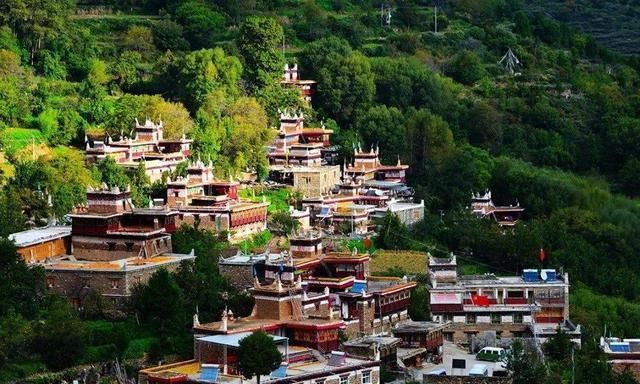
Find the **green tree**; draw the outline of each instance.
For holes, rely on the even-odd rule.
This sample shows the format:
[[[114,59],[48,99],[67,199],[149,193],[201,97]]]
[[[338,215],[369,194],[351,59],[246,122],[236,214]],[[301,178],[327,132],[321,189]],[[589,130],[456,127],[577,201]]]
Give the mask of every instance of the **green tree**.
[[[409,317],[414,321],[426,321],[430,320],[429,307],[429,294],[427,288],[423,285],[419,285],[412,291],[411,296],[411,300],[410,305],[408,309]]]
[[[150,56],[155,50],[155,46],[151,29],[145,26],[133,25],[123,34],[123,44],[126,49],[140,53],[143,56]]]
[[[282,355],[278,350],[275,342],[272,337],[262,330],[260,330],[240,340],[238,352],[238,369],[246,379],[250,379],[256,376],[256,383],[260,384],[260,377],[269,374],[274,370],[279,367],[282,361]]]
[[[178,63],[178,76],[177,93],[190,111],[195,112],[202,106],[207,99],[209,93],[217,91],[222,91],[226,98],[234,99],[239,93],[238,84],[242,71],[242,66],[239,60],[232,56],[227,56],[221,48],[215,48],[216,49],[203,50],[192,52],[186,55],[184,59]]]
[[[385,215],[383,219],[382,225],[379,231],[379,235],[376,239],[377,248],[388,249],[404,249],[407,245],[406,238],[408,232],[406,226],[402,223],[397,215],[389,211]]]
[[[514,384],[537,384],[544,381],[547,374],[546,369],[535,348],[525,343],[521,340],[515,339],[507,358],[507,367],[512,373],[513,380]]]
[[[58,35],[64,29],[68,16],[73,12],[75,5],[74,0],[7,0],[0,3],[0,23],[11,27],[14,32],[30,52],[30,60],[33,65],[36,53],[42,47],[43,39]]]
[[[445,71],[447,75],[452,77],[457,81],[463,84],[468,85],[475,83],[486,75],[486,72],[480,59],[473,51],[468,50],[464,50],[452,58],[452,59],[448,64]]]
[[[142,58],[140,52],[126,50],[122,53],[111,67],[114,80],[122,90],[127,90],[142,80],[141,74]]]
[[[571,340],[571,337],[559,327],[558,327],[555,334],[546,342],[544,344],[542,349],[547,357],[555,361],[560,361],[568,359],[570,357],[572,349],[575,347]]]
[[[417,175],[424,174],[428,168],[428,164],[432,164],[436,166],[440,166],[450,159],[455,152],[455,144],[452,133],[447,123],[440,116],[432,114],[429,110],[419,110],[410,117],[407,123],[407,142],[408,154],[410,158],[410,164]]]
[[[359,113],[363,113],[369,108],[375,94],[375,85],[370,63],[367,58],[357,52],[353,52],[347,41],[334,37],[330,37],[315,41],[307,46],[300,58],[301,68],[306,77],[318,81],[318,91],[314,98],[314,103],[323,111],[326,116],[331,116],[343,127],[351,126],[356,120],[355,118]]]
[[[34,327],[33,351],[40,355],[42,359],[50,369],[57,370],[69,367],[79,362],[84,355],[87,347],[87,334],[84,325],[78,318],[77,313],[64,299],[56,297],[52,297],[47,309],[42,318]]]
[[[297,219],[293,218],[289,212],[277,212],[270,215],[268,225],[270,232],[277,233],[285,235],[289,235],[299,229],[301,224]]]
[[[185,36],[193,48],[209,48],[213,46],[215,34],[221,32],[225,25],[225,18],[206,4],[198,1],[187,1],[178,6],[174,13],[176,21],[183,26]]]
[[[268,119],[263,109],[254,98],[242,97],[229,106],[225,123],[225,145],[221,147],[222,156],[218,157],[218,164],[224,169],[230,169],[235,173],[248,170],[257,173],[258,178],[264,178],[268,166],[268,162],[264,153],[264,147],[273,139],[273,132],[268,126]]]
[[[24,230],[27,219],[23,211],[23,207],[19,198],[14,194],[17,192],[10,190],[0,191],[0,237],[6,237],[11,234]]]
[[[0,318],[0,366],[4,366],[13,361],[19,361],[29,357],[29,346],[31,342],[32,334],[32,330],[31,323],[20,315],[12,312]]]
[[[29,267],[18,253],[13,242],[4,238],[0,238],[0,270],[3,276],[0,280],[0,317],[12,313],[30,318],[34,318],[41,306],[45,296],[44,277],[44,270],[39,267]]]
[[[155,326],[161,335],[174,334],[184,328],[186,324],[186,318],[184,310],[184,300],[182,292],[175,279],[166,269],[161,269],[153,274],[146,285],[136,287],[132,295],[132,305],[141,318]]]
[[[394,107],[389,108],[383,105],[371,107],[356,123],[357,129],[366,146],[379,146],[380,150],[380,158],[383,163],[394,163],[402,150],[406,142],[406,124],[405,115],[398,109]]]
[[[154,43],[158,48],[160,50],[164,51],[168,50],[173,51],[187,51],[190,47],[189,41],[186,40],[183,35],[183,27],[179,24],[171,20],[165,19],[153,24],[152,28]]]
[[[283,38],[283,30],[281,25],[273,18],[260,17],[248,17],[240,28],[237,45],[244,62],[244,77],[249,86],[250,90],[255,91],[275,82],[282,74],[284,64],[282,55],[278,48],[282,42]]]
[[[304,100],[300,91],[295,88],[285,88],[275,82],[266,85],[255,92],[255,96],[259,103],[263,106],[272,126],[278,126],[280,117],[279,111],[285,110],[294,111],[301,111],[308,117],[311,112],[309,106]]]
[[[487,103],[482,102],[475,105],[470,112],[467,120],[469,128],[469,140],[471,144],[490,150],[495,151],[501,146],[503,135],[501,117],[494,107]]]
[[[107,185],[108,188],[114,188],[116,186],[122,190],[131,185],[131,181],[122,167],[119,166],[114,159],[110,157],[106,157],[94,165],[94,171],[96,180]]]
[[[375,86],[374,79],[368,59],[360,53],[355,52],[345,57],[341,56],[327,66],[320,68],[318,80],[318,93],[314,99],[326,114],[334,117],[340,126],[350,126],[356,120],[358,115],[365,112],[371,105],[375,92]],[[327,55],[339,54],[336,52],[326,52]]]

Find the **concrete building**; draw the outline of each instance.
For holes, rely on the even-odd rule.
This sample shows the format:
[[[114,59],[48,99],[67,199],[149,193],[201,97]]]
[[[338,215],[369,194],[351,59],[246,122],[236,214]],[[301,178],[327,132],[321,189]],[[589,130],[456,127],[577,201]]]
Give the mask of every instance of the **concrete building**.
[[[605,354],[609,363],[616,372],[620,373],[627,369],[633,374],[635,378],[640,380],[640,339],[624,339],[610,336],[608,337],[601,337],[599,343],[600,347]]]
[[[387,212],[394,214],[398,217],[403,224],[410,226],[415,224],[423,220],[425,212],[424,199],[419,203],[396,201],[390,201],[386,207],[375,208],[373,213],[371,214],[371,218],[379,221],[383,219]]]
[[[434,320],[453,323],[444,332],[447,340],[459,343],[470,343],[473,335],[486,331],[495,331],[499,337],[516,337],[533,336],[548,337],[550,329],[554,329],[558,326],[566,326],[579,340],[580,328],[572,325],[569,320],[569,278],[567,273],[559,273],[551,269],[536,270],[525,269],[522,275],[504,277],[491,274],[464,276],[457,276],[455,255],[448,258],[438,258],[430,257],[429,266],[431,310]]]
[[[148,119],[141,125],[136,118],[133,133],[121,132],[119,140],[114,140],[108,135],[100,140],[85,138],[86,152],[86,161],[87,165],[93,164],[107,157],[111,157],[121,166],[134,171],[140,164],[144,165],[146,173],[152,182],[161,180],[164,174],[171,174],[180,162],[187,160],[190,154],[192,140],[184,137],[177,139],[168,139],[164,137],[164,129],[162,121],[155,123]]]

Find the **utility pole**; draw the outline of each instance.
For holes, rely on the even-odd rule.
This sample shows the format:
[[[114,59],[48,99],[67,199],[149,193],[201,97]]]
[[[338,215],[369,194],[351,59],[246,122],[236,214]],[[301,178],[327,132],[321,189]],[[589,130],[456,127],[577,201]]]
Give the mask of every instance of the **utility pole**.
[[[575,380],[575,361],[574,359],[575,345],[572,345],[572,353],[571,357],[572,361],[572,384],[574,384]]]
[[[381,1],[381,26],[384,26],[384,2]]]
[[[434,32],[436,35],[438,31],[437,16],[437,5],[434,5]]]

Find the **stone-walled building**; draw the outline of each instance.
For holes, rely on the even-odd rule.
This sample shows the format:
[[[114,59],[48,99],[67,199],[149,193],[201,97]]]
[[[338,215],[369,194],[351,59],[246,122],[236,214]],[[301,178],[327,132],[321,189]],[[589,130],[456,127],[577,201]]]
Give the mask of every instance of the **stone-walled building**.
[[[154,272],[161,268],[173,270],[183,261],[195,259],[194,254],[172,254],[171,235],[175,230],[175,218],[179,212],[170,210],[165,207],[147,208],[135,208],[131,201],[130,191],[116,188],[110,189],[87,189],[87,206],[77,208],[76,212],[69,215],[72,221],[69,252],[55,257],[50,257],[41,262],[46,272],[46,284],[49,289],[69,298],[75,306],[82,306],[84,298],[92,291],[96,291],[120,305],[131,293],[133,285],[145,283]]]
[[[266,230],[268,203],[264,202],[243,201],[238,198],[238,192],[239,182],[231,180],[227,181],[214,179],[212,164],[205,165],[202,161],[198,160],[189,164],[186,177],[179,177],[174,181],[167,182],[167,202],[170,207],[179,211],[175,221],[178,226],[185,223],[218,232],[227,231],[230,240],[238,240]]]
[[[141,125],[136,118],[134,129],[132,133],[122,132],[118,140],[113,140],[108,134],[101,140],[85,138],[86,152],[86,164],[91,165],[107,157],[111,157],[121,166],[134,171],[140,164],[144,165],[147,175],[152,182],[161,180],[164,174],[172,174],[180,162],[187,160],[190,155],[192,140],[184,137],[177,139],[169,139],[164,137],[164,129],[162,121],[155,123],[148,119]]]

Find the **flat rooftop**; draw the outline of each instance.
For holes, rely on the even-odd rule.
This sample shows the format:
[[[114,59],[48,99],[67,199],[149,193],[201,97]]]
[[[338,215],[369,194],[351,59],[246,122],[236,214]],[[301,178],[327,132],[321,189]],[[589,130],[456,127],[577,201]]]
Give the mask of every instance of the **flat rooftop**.
[[[437,287],[431,289],[434,290],[449,290],[462,289],[470,287],[507,287],[538,286],[553,286],[558,287],[567,285],[562,274],[557,274],[555,279],[551,280],[540,280],[530,281],[526,280],[521,276],[508,276],[504,277],[491,274],[487,274],[483,275],[476,275],[458,276],[457,283],[438,282]]]
[[[106,262],[108,261],[96,261],[78,260],[74,257],[69,255],[52,260],[43,264],[44,268],[51,271],[84,271],[105,272],[128,271],[135,271],[150,268],[156,268],[164,265],[182,262],[182,261],[195,259],[196,256],[187,254],[166,253],[161,255],[146,259],[136,258],[131,258]]]
[[[450,323],[444,323],[424,321],[408,321],[401,323],[397,324],[392,330],[393,334],[400,333],[416,333],[429,332],[433,330],[441,329],[447,327]]]
[[[291,363],[287,368],[285,377],[261,376],[261,383],[273,383],[281,381],[292,382],[305,381],[307,377],[319,374],[328,374],[333,371],[340,372],[344,372],[349,370],[377,366],[378,362],[346,356],[344,360],[344,364],[337,366],[331,365],[331,358],[324,361],[308,361]],[[200,378],[200,374],[202,370],[202,364],[195,360],[189,360],[184,362],[149,368],[141,371],[142,374],[146,374],[155,377],[173,377],[181,375],[187,375],[190,382],[200,383],[211,382]],[[239,376],[222,374],[223,369],[221,365],[219,375],[216,381],[219,384],[251,384],[256,383],[255,377],[251,379],[245,379]]]
[[[343,343],[344,346],[349,347],[362,347],[366,348],[372,345],[377,344],[384,346],[394,346],[400,343],[401,339],[389,336],[366,336],[361,338],[350,340]]]
[[[239,342],[243,339],[252,334],[252,332],[243,332],[243,333],[216,335],[201,337],[197,339],[199,341],[236,348],[239,348]],[[280,343],[289,339],[281,336],[270,335],[275,343]]]
[[[36,228],[12,234],[8,236],[8,240],[13,240],[18,248],[26,247],[44,242],[66,237],[71,235],[71,226],[48,226],[46,227]]]

